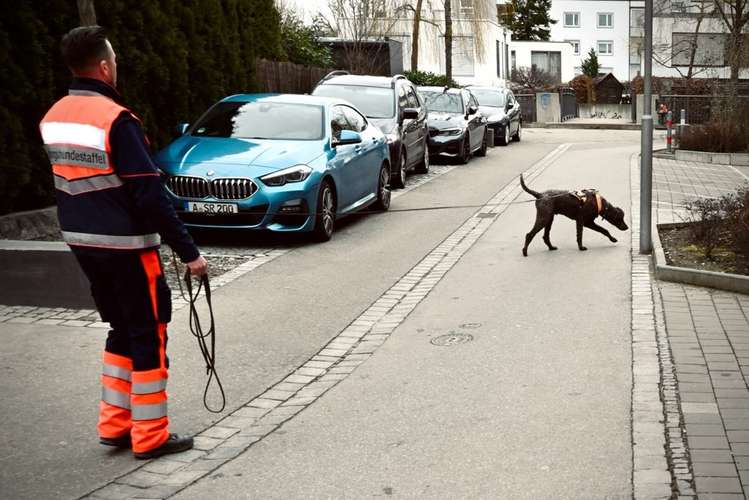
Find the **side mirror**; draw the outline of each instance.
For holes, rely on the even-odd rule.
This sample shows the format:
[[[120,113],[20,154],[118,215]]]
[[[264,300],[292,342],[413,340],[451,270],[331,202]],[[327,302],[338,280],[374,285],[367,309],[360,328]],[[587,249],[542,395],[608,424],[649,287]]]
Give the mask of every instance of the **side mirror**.
[[[509,111],[513,108],[513,104],[509,102],[507,102],[505,107],[505,111]]]
[[[342,130],[338,139],[334,138],[332,141],[331,146],[334,147],[345,145],[358,144],[362,142],[362,138],[360,134],[356,132],[349,130]]]
[[[419,111],[417,109],[413,108],[404,108],[401,112],[401,118],[402,120],[407,119],[417,119],[419,115]]]
[[[176,131],[179,136],[185,135],[185,134],[189,128],[189,123],[179,123],[176,127]]]
[[[468,115],[473,115],[477,113],[478,112],[478,108],[475,106],[472,105],[468,107]]]

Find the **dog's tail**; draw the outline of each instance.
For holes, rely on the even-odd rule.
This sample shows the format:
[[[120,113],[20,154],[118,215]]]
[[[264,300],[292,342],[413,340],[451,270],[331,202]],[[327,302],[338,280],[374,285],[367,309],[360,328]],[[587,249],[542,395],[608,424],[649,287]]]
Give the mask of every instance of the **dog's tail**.
[[[525,185],[522,173],[520,176],[520,184],[523,189],[527,192],[533,196],[538,199],[542,197],[542,196],[539,192],[532,190]]]

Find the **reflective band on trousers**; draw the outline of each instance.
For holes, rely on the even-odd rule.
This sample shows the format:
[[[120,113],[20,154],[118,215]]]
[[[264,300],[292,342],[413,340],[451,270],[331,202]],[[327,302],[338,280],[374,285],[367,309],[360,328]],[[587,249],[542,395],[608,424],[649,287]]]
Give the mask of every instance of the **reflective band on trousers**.
[[[131,381],[131,371],[118,366],[105,364],[104,363],[102,372],[104,375],[127,381]]]
[[[168,416],[167,415],[167,405],[166,401],[161,403],[137,405],[133,405],[131,416],[132,420],[153,420]]]
[[[160,380],[151,382],[135,383],[132,384],[131,393],[134,394],[140,395],[157,393],[162,391],[166,389],[167,380],[163,379],[165,380]]]
[[[130,400],[130,395],[106,387],[102,387],[102,401],[111,405],[116,406],[120,408],[127,409],[131,409]]]
[[[76,245],[98,247],[120,249],[143,249],[160,245],[160,236],[156,233],[141,235],[125,236],[96,234],[62,231],[63,238],[65,242],[71,245]]]
[[[62,177],[55,175],[54,180],[55,188],[71,195],[76,195],[89,192],[113,188],[122,186],[124,184],[117,175],[113,174],[86,178],[84,179],[68,181]]]

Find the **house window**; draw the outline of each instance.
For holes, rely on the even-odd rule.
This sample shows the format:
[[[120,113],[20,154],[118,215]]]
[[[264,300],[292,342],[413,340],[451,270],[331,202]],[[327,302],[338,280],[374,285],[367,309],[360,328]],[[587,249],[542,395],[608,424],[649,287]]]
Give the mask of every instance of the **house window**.
[[[565,40],[573,46],[574,55],[580,55],[580,41],[578,40]]]
[[[597,28],[613,28],[613,13],[597,13]]]
[[[579,20],[579,12],[564,12],[564,27],[580,27]]]
[[[598,55],[613,55],[613,41],[598,41],[597,45],[598,49]]]
[[[695,33],[672,33],[672,49],[671,66],[688,66],[690,62],[693,47],[695,47],[694,56],[694,65],[705,67],[725,65],[725,49],[726,35],[718,33],[698,33],[695,44]]]
[[[531,62],[532,68],[543,71],[551,75],[557,83],[561,81],[561,52],[543,51],[531,51]]]

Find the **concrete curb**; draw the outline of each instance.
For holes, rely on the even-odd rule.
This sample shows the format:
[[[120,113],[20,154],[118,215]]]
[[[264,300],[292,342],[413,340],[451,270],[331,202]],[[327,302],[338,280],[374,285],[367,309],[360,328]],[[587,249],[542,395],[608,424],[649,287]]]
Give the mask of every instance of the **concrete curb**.
[[[724,165],[743,166],[749,166],[749,153],[716,153],[696,151],[684,150],[677,149],[675,152],[675,160],[704,163],[708,163]]]
[[[526,128],[538,128],[571,129],[582,129],[605,130],[640,130],[640,125],[632,123],[624,123],[620,124],[604,123],[600,124],[592,123],[571,123],[565,122],[563,123],[530,123],[522,125]]]
[[[713,288],[728,291],[749,294],[749,276],[700,270],[669,265],[666,260],[659,234],[659,228],[669,228],[684,227],[683,223],[657,224],[653,221],[655,229],[652,234],[653,254],[656,278],[660,280],[682,283]]]

